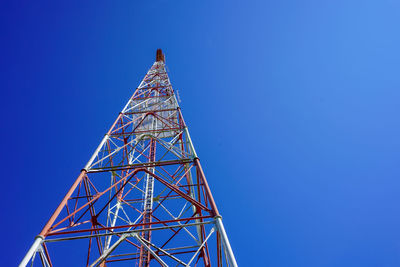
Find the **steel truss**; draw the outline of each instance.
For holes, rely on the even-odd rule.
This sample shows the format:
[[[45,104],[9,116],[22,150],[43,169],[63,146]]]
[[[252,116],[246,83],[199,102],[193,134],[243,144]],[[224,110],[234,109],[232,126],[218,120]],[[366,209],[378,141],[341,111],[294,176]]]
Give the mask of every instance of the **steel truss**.
[[[121,262],[128,261],[137,266],[237,266],[235,259],[220,216],[192,142],[165,68],[165,60],[161,50],[157,50],[156,60],[103,139],[92,156],[47,223],[22,261],[20,266],[56,266],[67,262],[71,265],[102,266],[117,265]]]

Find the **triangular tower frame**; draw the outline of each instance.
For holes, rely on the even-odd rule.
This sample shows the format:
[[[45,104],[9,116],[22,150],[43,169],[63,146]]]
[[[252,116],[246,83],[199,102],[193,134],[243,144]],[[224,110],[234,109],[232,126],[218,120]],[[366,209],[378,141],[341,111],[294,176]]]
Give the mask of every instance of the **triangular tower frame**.
[[[85,259],[77,257],[85,266],[112,266],[123,261],[134,262],[138,267],[158,266],[237,266],[224,226],[191,139],[165,68],[165,56],[159,48],[156,55],[156,60],[105,136],[84,168],[36,239],[19,266],[36,266],[37,262],[43,266],[53,266],[62,261],[52,257],[53,244],[70,245],[78,251],[82,251],[81,245],[73,245],[74,241],[87,240]],[[68,260],[74,255],[63,254]]]

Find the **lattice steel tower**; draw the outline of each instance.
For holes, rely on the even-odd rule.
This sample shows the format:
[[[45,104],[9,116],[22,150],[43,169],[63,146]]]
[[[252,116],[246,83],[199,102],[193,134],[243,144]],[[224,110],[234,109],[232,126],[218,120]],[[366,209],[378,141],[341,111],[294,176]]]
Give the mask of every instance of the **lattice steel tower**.
[[[231,247],[220,216],[193,145],[186,125],[166,71],[164,54],[159,48],[156,55],[156,60],[105,136],[84,168],[32,245],[19,266],[41,266],[142,266],[237,266]]]

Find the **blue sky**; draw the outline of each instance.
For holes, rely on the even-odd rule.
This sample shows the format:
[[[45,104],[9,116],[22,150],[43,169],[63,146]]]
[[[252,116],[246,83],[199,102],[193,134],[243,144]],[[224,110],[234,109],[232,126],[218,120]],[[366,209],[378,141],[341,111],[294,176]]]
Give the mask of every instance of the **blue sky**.
[[[1,92],[1,152],[2,187],[1,191],[2,265],[12,266],[19,262],[131,94],[153,62],[156,48],[164,49],[173,87],[179,91],[183,113],[230,238],[239,266],[372,266],[387,267],[400,265],[400,166],[400,123],[399,119],[400,79],[400,2],[395,0],[367,1],[183,1],[150,1],[19,1],[0,2],[1,64],[0,78]]]

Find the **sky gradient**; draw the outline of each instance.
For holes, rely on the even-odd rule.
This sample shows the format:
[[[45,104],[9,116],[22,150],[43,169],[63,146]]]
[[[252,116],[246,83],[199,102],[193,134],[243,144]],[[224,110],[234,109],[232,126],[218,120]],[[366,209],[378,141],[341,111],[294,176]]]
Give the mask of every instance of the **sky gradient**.
[[[0,67],[1,103],[1,155],[2,185],[1,190],[2,266],[15,266],[22,258],[130,96],[154,61],[156,48],[163,48],[173,88],[179,92],[183,114],[224,222],[239,266],[304,267],[337,266],[388,267],[400,265],[400,138],[399,104],[400,94],[400,2],[395,0],[365,1],[244,1],[158,1],[25,1],[0,2],[1,63]]]

